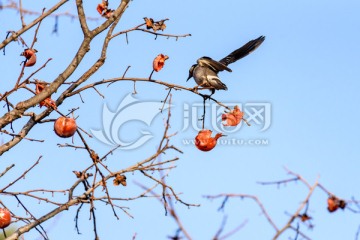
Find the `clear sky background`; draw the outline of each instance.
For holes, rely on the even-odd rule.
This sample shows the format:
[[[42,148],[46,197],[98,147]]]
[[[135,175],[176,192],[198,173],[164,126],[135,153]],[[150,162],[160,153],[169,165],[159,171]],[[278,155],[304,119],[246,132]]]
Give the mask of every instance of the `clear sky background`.
[[[222,213],[217,211],[223,199],[209,201],[202,196],[223,193],[244,193],[258,196],[278,227],[282,228],[309,191],[301,182],[278,186],[261,186],[256,181],[272,181],[288,178],[284,166],[300,174],[312,184],[318,179],[327,189],[343,199],[360,198],[359,191],[359,112],[356,107],[360,100],[359,92],[360,24],[359,16],[360,2],[355,0],[335,1],[266,1],[262,0],[244,1],[233,0],[221,1],[190,0],[158,1],[131,1],[118,27],[118,31],[130,28],[142,23],[145,16],[157,20],[168,18],[166,33],[173,34],[192,33],[191,38],[167,39],[140,32],[128,33],[129,45],[123,35],[111,42],[105,66],[91,78],[91,82],[114,77],[121,77],[127,66],[132,65],[126,76],[133,77],[148,77],[152,69],[152,61],[157,54],[164,53],[170,57],[162,71],[154,74],[153,78],[190,87],[196,86],[193,80],[186,82],[189,67],[200,57],[205,55],[218,60],[250,40],[264,35],[267,39],[255,52],[231,66],[233,73],[221,72],[220,77],[230,90],[215,93],[215,98],[222,102],[250,103],[251,102],[271,103],[271,127],[262,133],[259,126],[244,127],[227,137],[239,139],[266,139],[268,144],[261,145],[238,145],[218,146],[209,153],[201,152],[193,146],[184,144],[183,140],[195,138],[197,131],[191,128],[183,131],[183,105],[201,103],[202,98],[189,92],[173,91],[173,113],[170,132],[179,132],[172,140],[185,154],[171,153],[165,158],[182,157],[171,172],[167,181],[180,194],[182,201],[202,205],[189,209],[178,202],[175,206],[180,218],[193,239],[212,239],[221,224],[224,215],[229,216],[224,233],[247,221],[246,226],[229,239],[270,239],[276,234],[255,203],[250,200],[230,199]],[[87,154],[73,149],[58,149],[56,143],[71,143],[70,139],[60,139],[53,132],[51,122],[34,127],[28,137],[47,140],[43,143],[23,141],[1,157],[0,170],[15,162],[16,168],[0,181],[1,187],[27,168],[42,154],[44,160],[24,180],[12,188],[19,190],[39,188],[67,189],[76,179],[71,171],[85,168],[90,163]],[[119,211],[120,220],[116,220],[109,206],[97,204],[98,231],[101,239],[131,239],[136,232],[138,239],[165,239],[176,232],[177,227],[172,218],[164,215],[163,206],[155,199],[146,198],[118,204],[127,207],[134,220]],[[51,82],[66,67],[80,43],[82,34],[77,20],[63,17],[59,19],[58,34],[52,34],[55,18],[48,18],[42,24],[35,47],[38,51],[38,67],[49,58],[54,58],[35,78]],[[329,214],[326,208],[326,194],[318,189],[311,199],[308,213],[314,218],[311,222],[316,226],[311,230],[301,223],[299,229],[313,239],[354,239],[360,223],[359,215],[346,210]],[[73,107],[79,107],[77,124],[86,130],[100,129],[102,125],[102,110],[105,103],[113,112],[126,95],[132,92],[133,83],[128,82],[99,87],[104,99],[90,89],[82,94],[85,104],[76,95],[59,107],[64,112]],[[154,133],[154,138],[139,149],[127,151],[117,150],[106,162],[114,169],[121,169],[145,158],[155,151],[163,129],[165,114],[156,116],[150,128],[141,123],[131,123],[121,131],[122,139],[137,139],[142,129]],[[76,207],[43,224],[51,239],[93,239],[93,232],[87,205],[80,213],[80,236],[76,233],[74,220]],[[14,86],[20,70],[22,47],[15,42],[7,46],[5,56],[0,55],[0,93]],[[167,93],[162,86],[138,82],[136,98],[142,101],[162,101]],[[120,197],[131,197],[143,191],[135,182],[151,187],[151,183],[138,173],[128,175],[128,186],[114,189]],[[14,10],[0,11],[0,28],[4,39],[7,30],[16,30],[21,27],[19,16]],[[91,50],[69,81],[76,80],[99,56],[101,41],[100,36],[91,46]],[[40,11],[53,5],[57,1],[23,1],[24,8]],[[38,217],[54,208],[43,203],[28,202],[21,198]],[[93,138],[88,143],[102,155],[112,148]],[[95,1],[88,1],[84,4],[87,16],[97,16]],[[21,214],[15,199],[0,196],[2,201]],[[75,3],[71,1],[58,11],[76,13]],[[41,239],[35,230],[25,235],[25,239]],[[280,239],[295,238],[295,233],[288,230]],[[33,36],[34,29],[22,37],[30,44]],[[17,93],[9,100],[16,102],[25,94]],[[92,27],[98,26],[104,19],[88,23]],[[115,8],[118,3],[110,0],[110,7]],[[27,16],[25,21],[30,22],[35,16]],[[24,76],[31,73],[33,69],[27,68]],[[19,130],[22,124],[14,124],[14,129]],[[49,118],[57,118],[59,114],[53,113]],[[152,114],[143,108],[143,114]],[[43,111],[35,106],[34,112]],[[76,137],[74,142],[80,144],[80,140]],[[1,108],[2,115],[7,108]],[[2,135],[4,142],[8,138]]]

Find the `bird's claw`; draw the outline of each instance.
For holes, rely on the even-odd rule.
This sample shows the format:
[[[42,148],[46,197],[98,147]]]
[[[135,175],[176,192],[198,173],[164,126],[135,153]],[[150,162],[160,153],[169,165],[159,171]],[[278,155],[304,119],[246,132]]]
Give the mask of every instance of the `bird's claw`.
[[[205,102],[206,100],[211,98],[211,95],[203,95]]]
[[[198,87],[200,86],[194,86],[196,87],[192,88],[192,90],[194,93],[198,94]]]

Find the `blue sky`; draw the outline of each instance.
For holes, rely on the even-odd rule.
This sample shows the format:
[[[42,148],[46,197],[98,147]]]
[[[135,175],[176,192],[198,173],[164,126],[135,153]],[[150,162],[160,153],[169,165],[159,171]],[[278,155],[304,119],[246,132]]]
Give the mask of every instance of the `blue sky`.
[[[252,200],[231,199],[223,212],[217,212],[222,200],[209,201],[202,196],[223,193],[244,193],[258,196],[278,227],[282,227],[309,192],[301,183],[278,187],[257,185],[256,181],[271,181],[288,178],[284,166],[300,174],[312,184],[318,179],[328,190],[345,199],[360,198],[357,190],[359,179],[359,141],[360,128],[357,122],[360,116],[355,106],[359,101],[359,70],[360,42],[358,10],[360,5],[359,1],[259,1],[166,1],[160,0],[155,3],[151,1],[132,1],[117,29],[124,30],[140,24],[145,16],[158,19],[169,18],[165,33],[174,34],[192,33],[192,37],[175,39],[158,38],[155,42],[154,36],[139,32],[128,33],[129,45],[123,35],[111,42],[106,65],[91,78],[90,82],[121,76],[128,65],[132,65],[126,76],[145,77],[150,75],[152,60],[157,54],[164,53],[170,57],[162,71],[153,75],[155,79],[193,87],[194,80],[186,81],[189,67],[200,57],[205,55],[218,60],[250,40],[264,34],[266,40],[255,52],[230,66],[232,73],[221,72],[220,77],[230,90],[215,93],[215,98],[222,102],[251,103],[269,103],[271,107],[271,127],[265,131],[260,132],[260,126],[243,127],[227,137],[239,139],[266,139],[268,144],[260,145],[217,146],[213,151],[206,153],[198,151],[194,146],[184,145],[184,139],[193,139],[197,133],[194,129],[183,130],[183,105],[201,103],[202,98],[188,92],[174,91],[171,132],[179,132],[172,140],[185,154],[170,153],[168,157],[180,156],[177,167],[170,172],[167,182],[171,184],[185,202],[201,204],[199,208],[188,208],[179,203],[175,204],[177,212],[193,239],[211,239],[219,227],[225,213],[228,217],[225,233],[247,220],[246,226],[230,239],[270,239],[275,233]],[[1,157],[0,170],[14,162],[17,168],[0,182],[6,182],[31,165],[42,154],[43,161],[23,182],[16,185],[18,190],[53,186],[58,189],[65,189],[75,180],[72,171],[82,169],[89,163],[86,154],[70,149],[58,149],[57,144],[72,141],[58,138],[52,131],[52,124],[43,124],[35,127],[28,137],[47,140],[43,144],[24,141]],[[137,239],[164,239],[175,232],[177,228],[172,218],[164,215],[163,206],[156,200],[147,198],[118,204],[129,208],[134,220],[119,211],[120,220],[115,220],[110,207],[99,204],[97,210],[99,234],[102,239],[130,239],[137,232]],[[51,82],[67,65],[82,38],[78,21],[60,17],[58,34],[51,34],[55,19],[44,20],[35,47],[38,51],[38,64],[44,63],[49,57],[54,58],[46,68],[34,77]],[[313,239],[354,239],[360,222],[358,215],[347,210],[329,214],[326,209],[326,194],[318,190],[311,199],[309,213],[313,218],[314,230],[309,230],[302,224],[300,229]],[[99,87],[104,99],[91,90],[82,94],[85,104],[76,96],[59,107],[64,112],[73,107],[80,107],[78,125],[87,130],[101,128],[102,108],[106,103],[113,112],[127,94],[132,92],[132,82],[113,84],[111,88]],[[154,152],[162,132],[164,115],[158,115],[149,127],[140,123],[133,123],[122,130],[123,138],[131,140],[139,136],[138,129],[150,131],[155,137],[144,146],[132,151],[117,151],[106,161],[111,167],[120,169],[140,160]],[[87,207],[82,212],[80,226],[82,234],[78,236],[74,228],[75,208],[44,224],[50,239],[90,239],[94,236]],[[3,74],[0,89],[2,93],[13,85],[20,71],[22,46],[12,43],[7,47],[5,56],[0,56],[0,70]],[[162,86],[138,82],[136,99],[140,101],[162,101],[167,93]],[[131,196],[142,191],[135,182],[153,186],[138,173],[128,175],[128,187],[114,189],[122,196]],[[15,11],[0,11],[1,35],[5,36],[5,31],[20,28],[19,16]],[[75,80],[99,55],[101,36],[91,46],[91,50],[79,68],[69,80]],[[56,1],[30,3],[24,0],[24,7],[39,11],[44,7],[49,8]],[[39,209],[38,202],[28,202],[33,213],[39,216],[53,208],[43,203]],[[89,143],[102,155],[112,148],[93,138]],[[96,3],[86,2],[85,6],[87,16],[97,16]],[[21,213],[14,199],[1,197],[2,201]],[[58,11],[75,12],[74,2],[70,2]],[[35,239],[39,236],[35,230],[25,235],[25,239]],[[280,239],[294,238],[295,234],[289,230]],[[23,36],[28,43],[32,40],[33,30]],[[23,95],[17,92],[11,100],[17,102]],[[88,24],[93,28],[104,20]],[[110,0],[110,7],[115,8],[115,2]],[[39,113],[42,109],[37,107],[32,110]],[[30,68],[25,71],[26,76],[32,72]],[[19,129],[21,125],[15,123],[14,128]],[[30,23],[32,16],[25,19]],[[152,114],[144,109],[144,114]],[[56,118],[54,113],[49,117]]]

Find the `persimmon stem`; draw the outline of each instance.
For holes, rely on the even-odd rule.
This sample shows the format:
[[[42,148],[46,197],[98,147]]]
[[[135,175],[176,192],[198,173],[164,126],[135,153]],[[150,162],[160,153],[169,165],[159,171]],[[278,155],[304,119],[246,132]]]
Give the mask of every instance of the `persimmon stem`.
[[[153,69],[149,77],[149,80],[151,80],[151,78],[154,72],[154,71]]]
[[[241,119],[249,126],[251,126],[251,124],[244,118]]]

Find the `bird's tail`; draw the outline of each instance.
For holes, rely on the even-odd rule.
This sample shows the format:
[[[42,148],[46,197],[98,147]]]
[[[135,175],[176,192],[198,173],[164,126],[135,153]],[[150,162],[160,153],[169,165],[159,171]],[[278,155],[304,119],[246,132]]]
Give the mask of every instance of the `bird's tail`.
[[[260,46],[265,39],[265,36],[260,36],[259,38],[252,40],[247,43],[238,49],[234,51],[224,58],[219,61],[221,63],[227,66],[228,65],[246,56],[256,49],[256,48]]]

